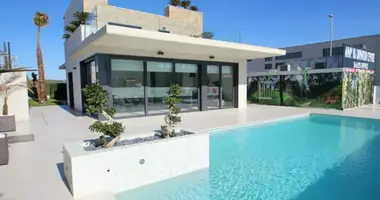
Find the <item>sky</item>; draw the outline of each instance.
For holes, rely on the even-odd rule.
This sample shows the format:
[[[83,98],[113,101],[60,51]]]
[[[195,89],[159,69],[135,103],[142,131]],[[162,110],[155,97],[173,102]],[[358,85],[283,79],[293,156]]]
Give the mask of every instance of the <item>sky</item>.
[[[317,0],[313,1],[301,0],[193,0],[192,4],[197,6],[204,15],[204,31],[210,31],[215,33],[216,39],[251,44],[272,47],[283,47],[325,41],[329,41],[330,22],[327,14],[334,14],[334,39],[340,39],[380,33],[380,0],[363,0],[359,1],[347,0]],[[24,67],[37,68],[36,51],[37,29],[32,20],[36,11],[46,12],[50,19],[50,24],[41,30],[41,46],[43,54],[46,79],[65,80],[65,71],[58,70],[58,66],[64,63],[64,46],[61,37],[63,33],[63,16],[71,0],[3,0],[0,4],[0,41],[11,41],[12,56],[17,56],[16,65]],[[163,15],[168,0],[109,0],[110,5]]]

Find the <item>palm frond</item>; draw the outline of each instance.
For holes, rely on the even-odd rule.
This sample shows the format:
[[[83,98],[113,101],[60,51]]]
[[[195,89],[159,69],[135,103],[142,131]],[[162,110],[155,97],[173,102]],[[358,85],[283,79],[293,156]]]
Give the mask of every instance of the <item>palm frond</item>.
[[[201,35],[202,38],[207,39],[213,39],[215,36],[215,34],[211,32],[203,32]]]
[[[186,9],[190,7],[191,5],[191,1],[189,0],[182,0],[181,2],[181,6]]]
[[[49,18],[47,14],[42,12],[38,12],[40,11],[36,12],[34,17],[33,20],[35,25],[39,27],[41,27],[46,26],[49,22]]]
[[[95,16],[91,13],[87,12],[80,12],[78,11],[73,14],[74,20],[72,21],[77,22],[78,22],[83,25],[88,23],[89,21],[93,20]]]
[[[74,26],[70,24],[68,26],[67,24],[64,28],[64,31],[70,33],[74,33],[77,28],[77,26]]]
[[[66,33],[62,35],[62,39],[66,39],[65,40],[70,38],[71,35],[67,33]]]
[[[11,73],[6,73],[1,75],[0,78],[0,96],[4,98],[8,98],[12,93],[23,88],[28,88],[28,87],[27,83],[21,82],[15,82],[25,74],[14,72],[9,72]]]
[[[179,0],[170,0],[169,3],[169,5],[175,6],[179,6],[181,3],[181,1]]]

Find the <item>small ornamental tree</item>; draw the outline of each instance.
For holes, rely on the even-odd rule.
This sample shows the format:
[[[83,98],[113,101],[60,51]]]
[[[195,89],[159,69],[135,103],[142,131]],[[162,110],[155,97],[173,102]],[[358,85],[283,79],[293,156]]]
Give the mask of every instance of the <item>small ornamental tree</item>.
[[[172,84],[169,89],[168,93],[168,97],[164,98],[164,102],[168,107],[169,111],[165,117],[165,123],[169,126],[170,130],[164,131],[163,132],[164,136],[167,137],[175,135],[175,125],[181,122],[181,118],[179,115],[181,108],[176,105],[181,102],[182,98],[180,96],[182,93],[181,87],[177,84]]]
[[[120,139],[120,133],[124,132],[124,128],[121,123],[113,121],[112,117],[116,112],[114,108],[110,107],[107,103],[109,99],[107,91],[102,88],[97,82],[96,84],[92,84],[87,86],[83,90],[85,98],[85,108],[86,112],[90,115],[96,115],[103,114],[107,118],[107,122],[96,121],[94,124],[90,125],[89,129],[93,132],[103,133],[102,134],[99,139],[101,145],[107,148],[114,146]],[[104,136],[108,136],[112,140],[106,140],[108,139]]]

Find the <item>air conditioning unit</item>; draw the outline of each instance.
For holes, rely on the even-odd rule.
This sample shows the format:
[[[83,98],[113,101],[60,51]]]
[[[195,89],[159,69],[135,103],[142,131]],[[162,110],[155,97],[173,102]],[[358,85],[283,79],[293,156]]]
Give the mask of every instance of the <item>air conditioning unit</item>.
[[[280,65],[279,67],[280,71],[290,71],[291,70],[291,66],[289,65]]]

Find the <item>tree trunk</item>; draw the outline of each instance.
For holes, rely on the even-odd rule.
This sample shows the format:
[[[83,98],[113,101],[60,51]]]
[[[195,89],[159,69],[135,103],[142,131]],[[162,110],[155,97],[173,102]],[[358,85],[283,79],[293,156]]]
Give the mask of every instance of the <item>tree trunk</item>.
[[[114,138],[109,142],[105,145],[105,148],[109,148],[114,146],[120,139],[120,136],[118,136]]]
[[[3,109],[2,114],[5,115],[3,116],[8,115],[8,107],[7,102],[8,98],[6,96],[4,99]]]
[[[280,75],[280,83],[279,81],[280,86],[279,84],[280,88],[279,94],[280,96],[280,105],[283,106],[284,104],[283,93],[284,87],[283,83],[284,85],[284,75]]]
[[[43,62],[43,58],[40,46],[40,27],[38,27],[37,42],[37,54],[38,70],[39,84],[38,99],[39,103],[46,103],[47,101],[47,97],[45,81],[44,69]]]

